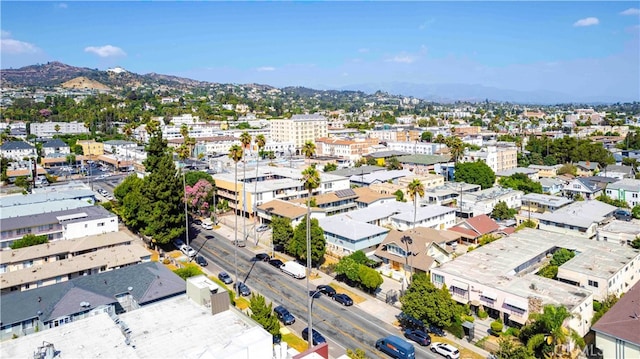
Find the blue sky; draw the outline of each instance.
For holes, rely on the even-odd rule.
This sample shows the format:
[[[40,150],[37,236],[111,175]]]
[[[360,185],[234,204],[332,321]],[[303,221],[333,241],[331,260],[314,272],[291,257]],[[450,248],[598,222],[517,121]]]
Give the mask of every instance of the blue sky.
[[[583,97],[611,96],[626,99],[640,99],[640,6],[638,2],[483,2],[129,2],[1,2],[1,68],[7,68],[56,61],[76,66],[104,69],[118,65],[140,74],[153,72],[221,83],[261,83],[280,87],[294,85],[322,88],[368,83],[403,82],[422,84],[475,84],[519,91],[555,91]]]

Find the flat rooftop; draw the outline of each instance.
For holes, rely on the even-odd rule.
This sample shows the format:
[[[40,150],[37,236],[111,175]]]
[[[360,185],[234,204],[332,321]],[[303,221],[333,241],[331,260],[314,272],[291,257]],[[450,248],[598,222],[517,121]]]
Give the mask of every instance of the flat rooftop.
[[[589,200],[585,201],[577,201],[563,207],[553,212],[548,212],[541,215],[540,219],[544,221],[567,224],[583,228],[587,228],[594,223],[598,223],[602,221],[608,216],[612,214],[616,207],[597,200]]]
[[[529,193],[522,196],[522,201],[529,201],[538,203],[549,206],[558,207],[563,206],[569,204],[573,202],[573,200],[563,197],[542,194],[534,193]]]
[[[184,294],[119,315],[119,319],[131,329],[130,345],[126,344],[121,330],[107,314],[103,313],[73,322],[53,329],[49,329],[15,339],[3,342],[0,348],[0,357],[5,358],[32,357],[37,348],[44,342],[52,343],[61,358],[93,359],[98,358],[199,358],[204,359],[241,358],[272,359],[272,336],[245,315],[232,309],[212,316],[208,308],[199,306],[190,300]]]
[[[523,229],[507,237],[497,240],[442,265],[438,270],[447,273],[523,297],[536,296],[542,298],[545,303],[555,303],[572,307],[584,300],[585,296],[591,295],[590,291],[558,281],[541,277],[529,272],[529,267],[522,268],[519,274],[515,272],[517,268],[539,256],[543,256],[556,247],[577,251],[576,256],[565,264],[561,268],[601,278],[609,278],[612,270],[615,273],[633,258],[640,255],[640,251],[614,243],[590,240],[533,229]],[[533,283],[535,289],[530,288]]]
[[[599,231],[624,234],[629,234],[637,236],[640,236],[640,221],[636,219],[633,219],[630,221],[613,220],[605,225],[599,228]]]

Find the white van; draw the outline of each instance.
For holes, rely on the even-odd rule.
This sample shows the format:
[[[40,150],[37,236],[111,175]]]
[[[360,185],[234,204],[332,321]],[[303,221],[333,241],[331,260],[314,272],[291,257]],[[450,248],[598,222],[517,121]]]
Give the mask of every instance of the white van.
[[[207,219],[202,220],[201,227],[208,230],[212,230],[213,228],[213,221],[209,218],[205,218]]]
[[[306,267],[294,261],[287,261],[280,267],[281,271],[292,276],[293,277],[298,279],[302,279],[306,277]]]

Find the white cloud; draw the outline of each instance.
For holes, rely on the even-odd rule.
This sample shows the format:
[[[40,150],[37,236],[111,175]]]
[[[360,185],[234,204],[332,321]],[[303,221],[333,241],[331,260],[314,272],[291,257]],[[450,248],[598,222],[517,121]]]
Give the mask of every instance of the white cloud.
[[[64,9],[68,8],[68,5],[65,3],[60,3],[56,5],[56,7]]]
[[[274,71],[276,70],[275,67],[268,66],[265,66],[257,68],[257,71],[261,72],[268,71]]]
[[[36,46],[30,43],[10,38],[12,37],[10,31],[0,30],[0,52],[7,54],[13,54],[11,55],[22,54],[36,53],[40,50]]]
[[[625,10],[621,12],[620,11],[620,15],[631,15],[635,16],[636,15],[640,15],[640,9],[636,8],[630,8]]]
[[[367,48],[361,48],[357,50],[359,51],[357,52],[362,53],[367,53],[371,50]]]
[[[101,57],[109,57],[122,56],[126,56],[126,54],[121,48],[110,45],[103,46],[89,46],[84,49],[85,52],[93,53]]]
[[[386,62],[390,62],[403,63],[409,64],[415,62],[416,58],[416,57],[411,55],[405,54],[400,54],[402,55],[397,55],[393,57],[386,60]]]
[[[597,25],[599,24],[599,19],[595,17],[586,17],[588,18],[581,19],[577,21],[572,25],[575,27],[583,27]]]

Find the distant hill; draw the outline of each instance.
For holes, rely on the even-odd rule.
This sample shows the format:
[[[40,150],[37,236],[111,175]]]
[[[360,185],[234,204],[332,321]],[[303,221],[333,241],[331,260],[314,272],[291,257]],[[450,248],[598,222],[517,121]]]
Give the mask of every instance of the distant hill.
[[[48,62],[50,63],[27,66],[17,69],[0,69],[0,80],[4,86],[53,87],[64,86],[78,86],[82,83],[87,86],[96,86],[101,89],[114,89],[144,85],[165,85],[176,88],[185,88],[203,86],[210,83],[179,77],[152,73],[144,75],[137,74],[126,71],[118,72],[70,66],[59,62]]]

